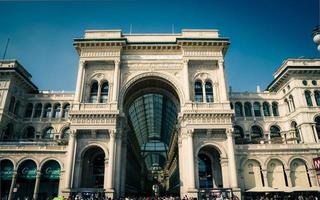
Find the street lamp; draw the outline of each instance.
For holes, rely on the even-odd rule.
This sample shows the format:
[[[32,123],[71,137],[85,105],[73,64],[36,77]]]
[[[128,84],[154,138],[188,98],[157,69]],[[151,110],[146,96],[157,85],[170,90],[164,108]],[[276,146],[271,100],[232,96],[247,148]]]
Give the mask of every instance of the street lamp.
[[[318,45],[317,48],[319,52],[320,50],[320,25],[316,26],[312,33],[313,39],[314,42]]]

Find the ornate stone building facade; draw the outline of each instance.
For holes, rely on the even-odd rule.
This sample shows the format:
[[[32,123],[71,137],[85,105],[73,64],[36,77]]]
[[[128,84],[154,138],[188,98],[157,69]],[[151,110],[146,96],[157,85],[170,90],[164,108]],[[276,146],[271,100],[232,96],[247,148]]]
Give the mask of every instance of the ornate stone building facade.
[[[15,60],[1,60],[0,73],[0,131],[1,197],[12,199],[25,197],[43,199],[56,194],[66,196],[79,193],[101,195],[116,197],[138,194],[150,194],[156,192],[163,194],[187,195],[201,198],[211,192],[215,194],[222,191],[226,195],[235,194],[240,198],[253,192],[269,191],[274,192],[319,191],[319,183],[311,160],[320,155],[320,75],[320,59],[287,59],[274,74],[274,79],[265,91],[253,93],[245,92],[240,93],[228,91],[225,73],[224,57],[229,45],[229,39],[220,37],[217,30],[184,30],[179,34],[124,34],[119,30],[85,31],[85,37],[73,41],[79,56],[78,74],[75,92],[63,92],[41,91],[32,83],[30,74]]]

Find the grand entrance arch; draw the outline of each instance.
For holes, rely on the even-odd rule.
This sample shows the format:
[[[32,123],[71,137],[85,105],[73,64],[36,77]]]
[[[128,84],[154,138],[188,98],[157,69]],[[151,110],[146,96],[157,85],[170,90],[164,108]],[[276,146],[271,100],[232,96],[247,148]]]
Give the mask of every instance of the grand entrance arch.
[[[138,80],[131,85],[127,90],[123,100],[123,109],[127,123],[127,133],[126,158],[125,195],[141,194],[148,195],[157,195],[170,194],[179,195],[180,191],[179,165],[178,158],[178,145],[177,140],[178,136],[177,125],[177,118],[180,111],[180,100],[175,88],[170,82],[160,77],[149,76]]]

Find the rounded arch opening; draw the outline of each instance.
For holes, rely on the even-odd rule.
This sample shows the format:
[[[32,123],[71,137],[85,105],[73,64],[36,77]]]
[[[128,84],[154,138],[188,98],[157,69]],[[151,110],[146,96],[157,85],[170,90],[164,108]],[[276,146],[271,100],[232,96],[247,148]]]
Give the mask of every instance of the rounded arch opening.
[[[178,194],[180,189],[179,184],[180,184],[178,164],[168,172],[168,177],[164,179],[162,175],[169,167],[168,163],[175,162],[174,159],[177,155],[176,151],[173,156],[169,156],[169,150],[177,148],[177,142],[175,139],[177,132],[176,126],[178,114],[180,112],[181,94],[172,82],[156,75],[152,75],[147,77],[143,77],[131,83],[128,87],[124,87],[124,93],[122,98],[120,93],[120,101],[122,109],[127,119],[127,135],[131,145],[127,145],[126,184],[126,194],[130,195],[135,193],[142,194],[152,194],[152,188],[158,186],[159,188],[159,193],[174,194]]]
[[[104,150],[101,148],[97,146],[92,146],[90,147],[89,147],[83,152],[82,157],[82,164],[81,187],[86,188],[103,188],[104,182],[105,164],[105,160],[106,156]]]
[[[222,178],[221,159],[221,154],[219,150],[214,146],[210,145],[206,145],[202,147],[201,147],[197,155],[198,162],[197,171],[197,178],[198,188],[207,189],[220,188],[224,187],[223,184]]]
[[[58,195],[59,186],[61,171],[61,167],[58,161],[54,160],[47,160],[41,167],[41,177],[40,181],[38,198],[40,199],[44,199],[53,198]]]

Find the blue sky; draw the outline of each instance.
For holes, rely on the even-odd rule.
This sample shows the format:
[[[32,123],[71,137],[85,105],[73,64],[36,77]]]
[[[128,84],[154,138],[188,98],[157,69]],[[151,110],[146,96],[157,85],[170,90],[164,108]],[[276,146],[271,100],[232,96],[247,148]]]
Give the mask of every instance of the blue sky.
[[[271,82],[273,73],[286,58],[299,57],[313,58],[320,57],[312,40],[311,34],[314,27],[319,24],[319,0],[244,0],[240,1],[236,0],[148,0],[114,0],[105,1],[101,0],[91,1],[27,1],[22,0],[18,1],[0,1],[0,55],[2,59],[7,38],[11,38],[6,58],[18,59],[33,76],[33,81],[40,89],[59,90],[74,90],[78,63],[78,57],[73,47],[73,38],[82,37],[85,29],[121,29],[127,33],[132,23],[132,33],[172,33],[172,24],[174,24],[175,33],[187,28],[219,29],[221,36],[230,38],[231,44],[225,59],[228,80],[234,91],[254,91],[258,84],[263,90]]]

